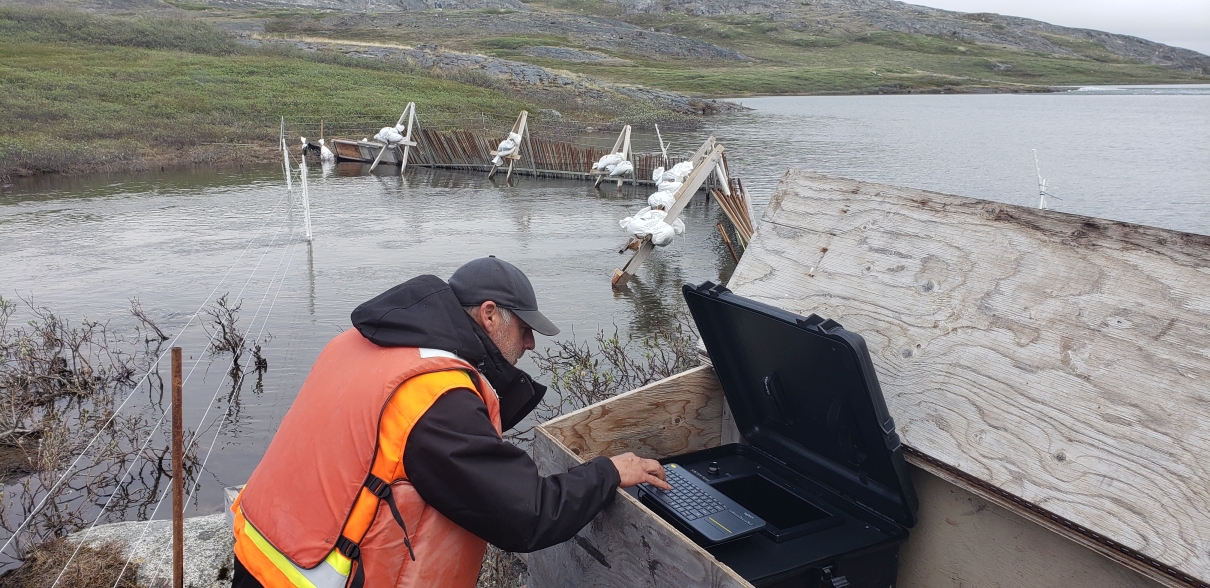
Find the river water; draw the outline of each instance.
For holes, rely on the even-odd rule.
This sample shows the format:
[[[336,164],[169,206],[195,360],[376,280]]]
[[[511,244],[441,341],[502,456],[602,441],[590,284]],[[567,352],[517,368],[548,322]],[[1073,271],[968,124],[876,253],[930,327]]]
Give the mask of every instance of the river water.
[[[280,167],[22,180],[0,192],[0,297],[25,297],[70,319],[111,320],[115,328],[127,325],[128,300],[137,297],[152,318],[185,348],[185,426],[200,431],[201,487],[187,514],[215,513],[222,505],[221,487],[246,481],[323,344],[346,327],[353,306],[420,272],[446,277],[465,260],[493,253],[520,266],[531,277],[545,313],[570,336],[589,338],[600,328],[642,333],[654,319],[676,311],[679,286],[686,281],[725,281],[735,266],[714,225],[725,220],[717,205],[698,199],[684,212],[687,236],[653,255],[626,291],[612,291],[609,276],[629,258],[616,252],[625,240],[616,222],[641,206],[647,192],[595,190],[583,182],[521,178],[511,187],[476,174],[413,168],[405,175],[309,176],[314,241],[301,239],[301,211],[283,185]],[[1090,89],[1047,95],[962,95],[762,98],[741,100],[753,111],[709,120],[701,132],[666,134],[676,153],[693,151],[710,132],[726,145],[734,174],[742,178],[759,212],[783,172],[794,168],[1026,205],[1038,204],[1034,149],[1057,210],[1210,234],[1210,86]],[[247,381],[233,396],[224,361],[204,353],[209,336],[191,316],[203,305],[224,293],[242,302],[239,325],[261,344],[269,366],[260,390]],[[160,416],[145,395],[135,394],[124,409]],[[636,150],[656,150],[655,136],[636,131]],[[585,136],[579,141],[612,144],[613,136]]]

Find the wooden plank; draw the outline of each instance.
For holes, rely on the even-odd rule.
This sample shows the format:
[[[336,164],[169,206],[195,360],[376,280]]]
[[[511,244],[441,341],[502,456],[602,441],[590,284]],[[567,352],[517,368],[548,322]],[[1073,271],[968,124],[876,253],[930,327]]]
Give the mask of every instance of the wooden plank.
[[[693,170],[682,185],[674,195],[676,199],[672,207],[668,210],[663,222],[671,225],[713,171],[712,164],[720,160],[724,150],[723,145],[716,145],[702,161],[696,164]],[[611,279],[611,285],[615,287],[622,287],[634,276],[640,266],[656,247],[649,239],[645,239],[636,252],[623,268],[615,270],[614,274]],[[699,151],[714,143],[712,136],[702,147]]]
[[[701,366],[547,422],[542,426],[579,458],[585,460],[601,455],[611,456],[632,451],[641,457],[658,458],[718,446],[722,435],[722,413],[725,400],[718,380],[711,366]]]
[[[618,490],[614,502],[571,540],[529,555],[530,587],[555,588],[566,586],[611,587],[620,586],[751,587],[746,581],[622,490]],[[711,368],[703,366],[536,427],[533,448],[535,461],[542,476],[563,472],[598,454],[609,455],[629,451],[650,456],[671,455],[662,450],[696,449],[718,441],[722,394]],[[615,427],[622,439],[614,439],[610,427]],[[561,444],[564,432],[572,445]],[[611,422],[598,423],[600,418]]]
[[[793,172],[784,177],[729,285],[737,293],[802,314],[813,313],[835,319],[866,338],[888,404],[904,442],[923,453],[1201,581],[1210,581],[1210,451],[1210,279],[1210,237],[921,191]]]

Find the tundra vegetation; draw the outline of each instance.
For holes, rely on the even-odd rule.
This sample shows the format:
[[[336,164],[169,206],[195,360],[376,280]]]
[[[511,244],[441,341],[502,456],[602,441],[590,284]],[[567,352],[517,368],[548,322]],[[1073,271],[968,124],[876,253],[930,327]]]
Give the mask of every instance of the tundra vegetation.
[[[515,92],[497,80],[474,71],[429,71],[400,62],[349,57],[331,52],[308,52],[280,44],[248,47],[207,22],[180,18],[99,16],[74,11],[5,7],[0,8],[0,161],[0,175],[16,176],[50,172],[136,170],[167,164],[214,163],[281,160],[277,148],[280,119],[309,121],[307,128],[290,127],[292,148],[300,134],[318,137],[320,119],[368,134],[396,120],[406,100],[416,102],[423,116],[436,119],[473,113],[510,121],[520,109],[541,110],[524,92]],[[604,122],[624,117],[628,111],[645,112],[651,107],[636,100],[620,104],[584,104],[574,116]]]
[[[624,123],[686,126],[715,109],[701,98],[777,94],[840,94],[987,91],[1043,91],[1068,84],[1210,83],[1210,57],[1135,39],[991,15],[901,15],[892,10],[844,11],[841,0],[798,2],[771,0],[738,8],[711,0],[700,1],[703,16],[661,2],[536,0],[510,8],[377,12],[301,9],[288,1],[148,2],[136,11],[120,2],[73,4],[93,11],[0,6],[0,180],[38,173],[137,170],[169,165],[275,161],[279,123],[286,117],[293,146],[299,135],[318,137],[320,119],[347,136],[367,136],[395,119],[406,101],[416,101],[423,121],[466,127],[468,112],[480,120],[510,121],[521,108],[532,111],[531,128],[550,127],[556,119],[604,129]],[[375,56],[373,48],[422,47],[432,55],[459,54],[451,63]],[[535,83],[514,72],[519,67],[542,67],[560,81]],[[683,93],[678,104],[652,99],[642,87]]]

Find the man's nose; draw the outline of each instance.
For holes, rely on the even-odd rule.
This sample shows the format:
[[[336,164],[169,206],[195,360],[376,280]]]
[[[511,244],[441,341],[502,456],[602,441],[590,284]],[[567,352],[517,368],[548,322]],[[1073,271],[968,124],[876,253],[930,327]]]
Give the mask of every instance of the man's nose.
[[[532,350],[536,348],[536,343],[532,328],[526,328],[524,334],[523,341],[524,345],[524,349],[528,350]]]

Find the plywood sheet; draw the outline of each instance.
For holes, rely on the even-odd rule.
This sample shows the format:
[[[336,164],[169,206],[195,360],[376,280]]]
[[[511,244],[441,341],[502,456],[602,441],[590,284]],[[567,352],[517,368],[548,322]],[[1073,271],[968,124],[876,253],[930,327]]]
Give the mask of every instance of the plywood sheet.
[[[866,338],[891,412],[906,443],[918,450],[1203,581],[1210,580],[1210,328],[1210,237],[876,184],[791,172],[783,179],[728,287],[737,293],[802,314],[815,313],[835,320]]]
[[[648,458],[661,458],[721,445],[723,407],[726,400],[711,366],[701,366],[550,421],[542,426],[579,458],[585,460],[601,455],[611,456],[629,452]]]
[[[752,587],[747,582],[622,490],[618,490],[614,502],[571,540],[529,555],[530,585],[538,588],[583,587]],[[609,455],[630,451],[655,458],[680,452],[684,446],[694,450],[717,445],[720,433],[722,393],[710,367],[692,370],[550,422],[535,429],[533,455],[542,476],[563,472],[598,454]],[[608,427],[615,427],[620,437],[611,440]],[[707,432],[699,429],[706,422],[695,422],[697,418],[708,419]]]

